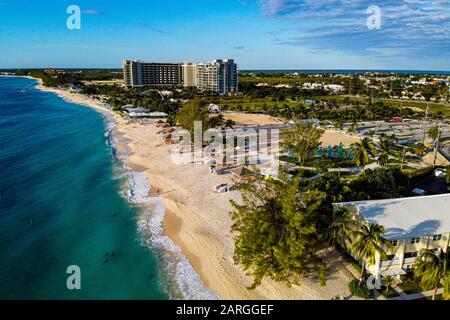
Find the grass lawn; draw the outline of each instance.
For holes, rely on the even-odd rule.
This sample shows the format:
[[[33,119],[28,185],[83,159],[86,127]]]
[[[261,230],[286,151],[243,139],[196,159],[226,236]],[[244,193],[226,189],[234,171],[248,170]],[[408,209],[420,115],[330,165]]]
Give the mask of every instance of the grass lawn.
[[[263,98],[259,98],[251,100],[250,97],[242,96],[244,97],[222,97],[206,98],[206,102],[214,103],[223,106],[228,105],[230,110],[235,110],[238,106],[245,111],[252,111],[256,112],[262,110],[264,104],[270,106],[283,107],[284,105],[293,106],[297,106],[306,98],[301,96],[299,101],[272,101],[272,97]],[[419,101],[403,101],[402,104],[400,100],[396,100],[381,98],[372,98],[373,102],[380,101],[389,106],[398,107],[402,106],[405,107],[417,108],[425,111],[427,107],[427,102]],[[450,104],[430,103],[429,106],[431,112],[434,113],[441,111],[445,116],[450,116]],[[321,101],[333,100],[340,104],[342,104],[346,96],[319,96],[311,98]],[[350,103],[362,102],[360,103],[366,102],[370,99],[367,97],[350,97]],[[266,82],[270,83],[270,81],[263,81],[261,78],[259,82]]]
[[[399,100],[386,99],[382,98],[372,98],[373,102],[381,101],[386,105],[397,107],[403,106],[404,107],[418,108],[426,111],[427,106],[427,102],[417,101],[403,101],[403,103]],[[429,110],[435,113],[441,110],[445,116],[450,116],[450,105],[434,103],[429,103]],[[346,96],[321,96],[315,98],[321,100],[336,100],[337,103],[342,103]],[[367,97],[351,97],[350,102],[366,102],[370,99]]]
[[[355,161],[350,159],[328,158],[313,158],[315,159],[310,159],[306,161],[305,161],[304,165],[310,167],[316,167],[335,168],[351,168],[356,167]]]
[[[240,101],[226,102],[218,103],[219,106],[228,106],[228,110],[234,111],[237,110],[256,112],[260,112],[264,110],[264,105],[272,107],[282,108],[286,106],[286,105],[291,107],[298,106],[300,102],[294,101],[280,101],[262,100],[264,101],[259,100],[251,101],[248,99],[241,99]]]

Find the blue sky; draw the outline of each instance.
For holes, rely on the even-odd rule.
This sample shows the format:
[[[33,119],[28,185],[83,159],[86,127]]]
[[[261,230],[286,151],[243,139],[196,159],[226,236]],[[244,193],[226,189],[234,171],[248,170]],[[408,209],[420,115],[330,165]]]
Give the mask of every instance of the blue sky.
[[[0,0],[0,68],[31,67],[120,67],[122,58],[139,59],[153,61],[205,61],[217,58],[235,58],[242,69],[385,69],[450,70],[450,0],[425,1],[421,0],[209,0],[31,0]],[[74,4],[81,8],[81,30],[70,30],[66,28],[67,7]],[[367,8],[371,5],[378,5],[381,10],[381,29],[370,30],[367,26]]]

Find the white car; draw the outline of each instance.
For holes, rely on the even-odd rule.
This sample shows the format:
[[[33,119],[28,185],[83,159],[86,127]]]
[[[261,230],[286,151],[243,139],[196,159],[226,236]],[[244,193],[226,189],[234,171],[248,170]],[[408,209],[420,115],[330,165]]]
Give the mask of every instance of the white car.
[[[217,192],[221,193],[226,192],[227,188],[228,188],[228,184],[224,183],[225,184],[220,184],[215,186],[214,189],[215,192]],[[226,189],[225,190],[225,191],[222,190]]]
[[[235,185],[229,185],[226,183],[222,184],[220,184],[215,186],[214,189],[215,192],[219,193],[223,193],[230,192],[236,190],[236,189]]]

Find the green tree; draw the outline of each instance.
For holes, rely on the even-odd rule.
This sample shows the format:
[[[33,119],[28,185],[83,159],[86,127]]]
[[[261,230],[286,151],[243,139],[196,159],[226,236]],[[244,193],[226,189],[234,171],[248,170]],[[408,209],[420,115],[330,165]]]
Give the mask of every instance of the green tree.
[[[392,147],[392,143],[387,139],[381,139],[377,144],[376,149],[376,153],[378,157],[377,159],[377,163],[381,166],[383,167],[387,167],[389,163],[389,157],[391,153]]]
[[[283,144],[289,148],[298,158],[301,165],[312,155],[316,153],[318,148],[321,144],[320,139],[323,133],[323,130],[316,128],[313,124],[307,123],[300,123],[302,124],[297,124],[287,130],[283,136],[284,140]]]
[[[430,128],[427,133],[428,133],[429,137],[433,140],[434,144],[439,138],[440,140],[441,134],[441,130],[439,126],[435,126],[435,127]]]
[[[334,127],[340,130],[342,130],[344,125],[344,120],[340,118],[339,118],[335,120],[334,123]]]
[[[255,180],[239,184],[238,188],[242,193],[242,205],[232,201],[233,210],[230,214],[233,222],[232,231],[235,235],[235,248],[234,257],[235,263],[241,264],[248,274],[253,277],[253,283],[250,289],[257,287],[264,277],[285,283],[289,286],[293,284],[299,284],[302,277],[308,275],[315,274],[319,277],[321,284],[325,284],[325,265],[317,254],[319,243],[315,224],[317,213],[326,195],[320,192],[308,192],[299,194],[299,178],[292,181],[266,181],[261,177],[257,177]]]
[[[432,138],[434,147],[434,158],[433,167],[434,165],[435,167],[437,158],[439,146],[439,141],[442,135],[441,129],[440,126],[435,126],[437,127],[430,128],[428,131],[429,136]]]
[[[224,129],[231,128],[229,129],[233,129],[233,128],[235,125],[235,121],[234,121],[230,119],[226,120],[224,125]]]
[[[426,290],[431,288],[434,290],[433,293],[432,300],[435,300],[437,291],[440,284],[442,281],[444,284],[444,296],[448,296],[450,292],[449,289],[450,276],[449,259],[449,254],[442,251],[437,253],[433,250],[423,250],[419,256],[419,260],[416,264],[415,271],[415,275],[420,278],[422,287]]]
[[[220,115],[214,116],[209,118],[208,123],[209,121],[208,127],[211,128],[222,128],[225,124],[225,120],[223,115],[222,114],[218,114]]]
[[[204,132],[209,129],[209,113],[206,107],[206,103],[199,99],[195,99],[187,103],[183,106],[181,110],[177,113],[176,118],[177,123],[183,127],[186,130],[190,132],[192,137],[194,136],[194,125],[196,121],[200,121],[202,124],[202,131]]]
[[[329,242],[332,244],[340,246],[343,248],[347,248],[347,243],[351,241],[350,235],[353,229],[352,228],[354,224],[353,218],[351,213],[345,208],[341,208],[340,210],[334,210],[331,222],[329,226],[328,234]]]
[[[364,275],[365,267],[368,265],[373,265],[375,262],[377,254],[379,255],[381,259],[386,259],[387,255],[384,248],[386,247],[390,247],[390,242],[382,237],[385,233],[384,227],[379,225],[375,223],[370,223],[368,224],[362,224],[359,229],[352,231],[352,239],[351,250],[359,259],[362,265],[362,270],[361,274],[360,283],[361,283]]]
[[[423,156],[425,152],[425,148],[424,144],[420,143],[415,143],[417,144],[410,145],[408,148],[409,151],[414,154],[421,156]]]
[[[450,166],[447,166],[445,172],[445,179],[447,184],[449,185],[450,183]]]
[[[356,142],[351,145],[352,149],[350,153],[354,155],[355,162],[357,166],[362,167],[366,166],[369,162],[369,156],[373,155],[374,148],[374,144],[373,143],[369,138],[365,137],[360,142]]]
[[[409,183],[409,179],[397,166],[392,168],[378,168],[373,170],[369,169],[366,170],[364,175],[360,175],[357,179],[353,180],[348,184],[352,192],[351,200],[386,199],[404,197],[408,195]]]
[[[386,292],[389,292],[389,289],[393,287],[397,282],[395,278],[390,276],[383,276],[382,280],[384,285],[386,288]]]

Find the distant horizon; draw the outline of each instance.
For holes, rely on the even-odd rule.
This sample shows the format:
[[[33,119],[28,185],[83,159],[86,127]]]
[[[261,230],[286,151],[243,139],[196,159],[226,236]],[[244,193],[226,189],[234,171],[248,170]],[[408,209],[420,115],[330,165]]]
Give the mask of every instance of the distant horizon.
[[[296,72],[300,71],[311,72],[317,72],[328,73],[327,71],[363,72],[383,72],[390,73],[394,72],[403,73],[429,73],[427,72],[437,73],[441,72],[450,74],[450,70],[443,70],[421,69],[384,69],[362,68],[272,68],[261,69],[253,68],[240,68],[239,72]],[[122,67],[59,67],[47,66],[45,67],[18,67],[0,68],[0,71],[28,70],[42,70],[46,69],[65,70],[122,70]],[[236,62],[239,67],[239,63],[237,60]]]

